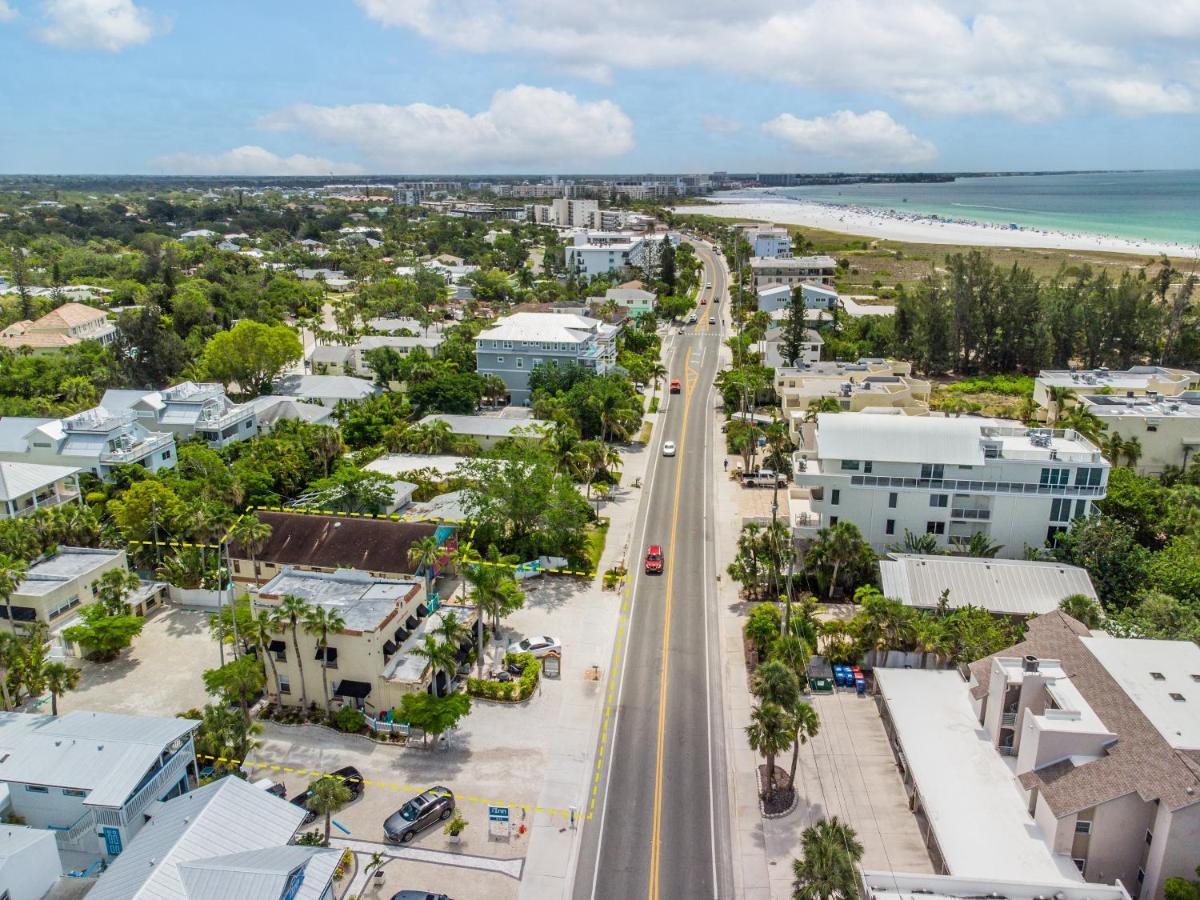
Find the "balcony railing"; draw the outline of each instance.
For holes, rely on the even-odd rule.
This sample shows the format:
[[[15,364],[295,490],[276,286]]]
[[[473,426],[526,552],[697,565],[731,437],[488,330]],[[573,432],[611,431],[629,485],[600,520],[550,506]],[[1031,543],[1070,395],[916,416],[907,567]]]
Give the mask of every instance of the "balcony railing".
[[[170,757],[154,777],[136,792],[124,806],[123,813],[125,820],[129,821],[143,810],[169,785],[180,780],[184,773],[188,762],[194,757],[190,740]]]
[[[1014,727],[1016,720],[1016,713],[1004,713],[1001,717],[1001,727]]]
[[[107,464],[122,464],[138,460],[149,454],[166,447],[173,443],[173,436],[165,433],[153,433],[145,439],[137,441],[127,448],[118,447],[114,449],[101,452],[99,462]]]
[[[1001,745],[997,748],[1000,755],[1005,756],[1015,756],[1017,751],[1012,745]]]
[[[76,845],[95,829],[95,821],[94,812],[88,808],[73,825],[65,829],[54,828],[55,837],[60,849],[70,849],[70,845]]]
[[[990,519],[990,510],[986,509],[972,508],[951,508],[951,519],[978,520],[986,520]]]
[[[884,487],[919,490],[942,490],[962,493],[1017,494],[1043,496],[1071,495],[1086,496],[1101,496],[1105,490],[1104,486],[1058,485],[1046,485],[1022,482],[984,481],[975,481],[951,479],[931,479],[891,476],[855,475],[850,478],[851,484],[858,486]]]

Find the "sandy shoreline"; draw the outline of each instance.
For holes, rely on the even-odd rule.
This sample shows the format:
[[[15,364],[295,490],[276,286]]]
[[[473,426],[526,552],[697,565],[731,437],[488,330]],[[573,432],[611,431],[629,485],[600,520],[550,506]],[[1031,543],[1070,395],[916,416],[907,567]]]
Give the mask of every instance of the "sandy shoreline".
[[[914,213],[900,213],[885,209],[854,207],[780,198],[758,200],[713,198],[720,205],[675,207],[675,212],[717,216],[723,218],[769,221],[778,224],[798,225],[831,231],[904,242],[992,247],[1015,247],[1122,253],[1157,256],[1200,258],[1200,246],[1167,242],[1145,241],[1096,234],[1064,232],[1027,227],[1015,229],[1005,226],[942,218]]]

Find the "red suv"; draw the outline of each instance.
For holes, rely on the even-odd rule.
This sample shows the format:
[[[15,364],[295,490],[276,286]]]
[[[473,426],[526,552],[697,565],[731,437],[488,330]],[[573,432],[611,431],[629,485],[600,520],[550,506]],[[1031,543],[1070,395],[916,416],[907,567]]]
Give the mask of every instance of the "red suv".
[[[645,560],[645,572],[648,574],[662,574],[664,566],[664,557],[660,545],[652,545],[648,551]]]

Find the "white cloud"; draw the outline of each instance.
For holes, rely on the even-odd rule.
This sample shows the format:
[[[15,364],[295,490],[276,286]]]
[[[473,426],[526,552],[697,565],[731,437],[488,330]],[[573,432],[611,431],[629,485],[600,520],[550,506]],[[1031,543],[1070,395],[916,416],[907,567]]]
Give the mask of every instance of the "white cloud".
[[[144,43],[165,26],[131,0],[43,0],[42,8],[45,24],[38,32],[39,37],[48,43],[71,48],[96,48],[116,53],[128,46]]]
[[[993,113],[1030,121],[1065,115],[1081,99],[1117,113],[1182,111],[1182,91],[1200,90],[1193,65],[1195,41],[1200,37],[1200,4],[1195,0],[1163,0],[1152,10],[1126,0],[976,0],[782,0],[755,6],[719,0],[658,0],[649,4],[591,4],[554,0],[356,0],[366,15],[383,26],[410,30],[442,46],[473,53],[506,53],[539,58],[563,71],[600,81],[610,79],[613,70],[700,66],[757,79],[767,78],[817,90],[870,93],[892,97],[922,112],[951,115]],[[1162,95],[1138,110],[1121,90],[1075,89],[1095,81],[1129,79],[1134,72],[1137,80],[1159,87]]]
[[[0,0],[0,23],[11,21],[17,17],[17,11],[10,6],[5,0]]]
[[[742,124],[738,121],[727,119],[717,115],[709,114],[702,117],[702,124],[706,131],[715,134],[728,134],[735,133],[741,130]]]
[[[884,111],[876,110],[860,114],[843,110],[824,116],[804,120],[786,112],[762,125],[765,132],[786,142],[795,150],[811,157],[849,162],[875,167],[909,166],[929,162],[937,157],[937,149],[931,142],[919,138]]]
[[[1072,88],[1082,96],[1091,98],[1102,105],[1116,110],[1126,115],[1189,113],[1197,110],[1196,97],[1189,88],[1181,84],[1162,84],[1158,82],[1136,78],[1113,78],[1109,79],[1087,79],[1072,81]]]
[[[626,153],[634,146],[632,121],[612,101],[580,101],[574,95],[557,90],[522,85],[495,92],[487,109],[474,114],[452,107],[415,103],[407,105],[368,103],[339,106],[296,105],[261,118],[260,125],[271,130],[301,132],[324,140],[350,144],[384,170],[411,172],[443,172],[463,167],[564,166],[571,168],[577,162],[610,158]]]
[[[344,175],[361,174],[364,170],[358,165],[298,154],[282,157],[256,145],[244,145],[219,154],[178,153],[156,158],[151,163],[154,169],[165,174],[190,175],[240,175],[255,176]]]

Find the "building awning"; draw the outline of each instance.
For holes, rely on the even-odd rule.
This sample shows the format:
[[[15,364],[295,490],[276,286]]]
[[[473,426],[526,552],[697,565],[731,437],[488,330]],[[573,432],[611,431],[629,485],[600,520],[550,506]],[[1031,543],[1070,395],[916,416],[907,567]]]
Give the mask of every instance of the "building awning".
[[[324,655],[326,665],[333,665],[337,663],[338,652],[337,648],[331,647],[326,648],[318,648],[314,658],[319,662]]]
[[[413,616],[409,616],[406,621],[405,626],[410,632],[416,629],[419,623],[417,618]]]
[[[385,657],[393,655],[397,650],[396,644],[389,640],[386,640],[383,646],[383,652]]]
[[[286,651],[286,642],[279,640],[272,640],[270,643],[268,648],[271,653],[278,653]]]
[[[409,637],[409,632],[404,627],[400,627],[395,630],[393,637],[396,644],[400,644]]]
[[[362,699],[366,697],[370,694],[372,687],[369,683],[359,681],[343,680],[336,687],[334,692],[335,696],[348,697]]]
[[[423,602],[416,607],[416,613],[419,618],[425,618],[429,613],[428,607]]]

